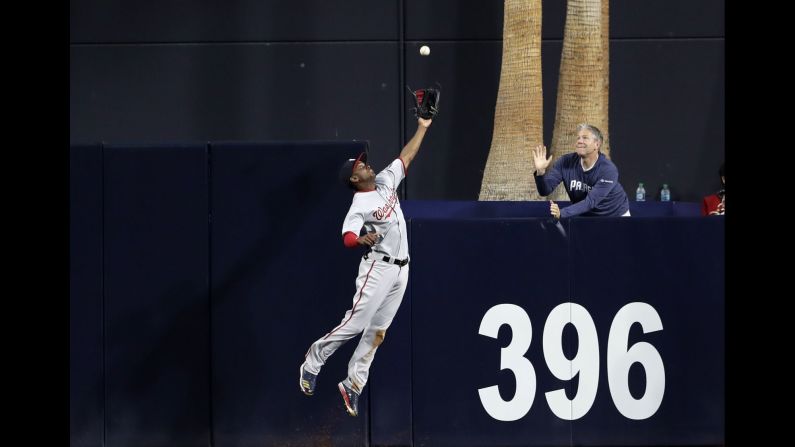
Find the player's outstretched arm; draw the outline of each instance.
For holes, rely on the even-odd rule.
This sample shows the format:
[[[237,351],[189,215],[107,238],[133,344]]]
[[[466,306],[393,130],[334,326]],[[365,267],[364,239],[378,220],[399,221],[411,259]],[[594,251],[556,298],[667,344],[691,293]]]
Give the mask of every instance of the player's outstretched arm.
[[[431,125],[433,119],[426,119],[418,118],[418,126],[414,135],[405,146],[401,152],[400,157],[403,161],[405,168],[408,169],[409,165],[418,152],[421,143],[429,126]]]

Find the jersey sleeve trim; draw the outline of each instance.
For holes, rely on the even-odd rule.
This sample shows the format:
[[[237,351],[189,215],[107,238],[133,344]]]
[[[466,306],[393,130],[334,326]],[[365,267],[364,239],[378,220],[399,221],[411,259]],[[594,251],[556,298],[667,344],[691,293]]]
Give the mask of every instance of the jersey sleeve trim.
[[[358,237],[355,233],[348,231],[343,236],[343,242],[346,248],[355,248],[359,245],[357,241]]]

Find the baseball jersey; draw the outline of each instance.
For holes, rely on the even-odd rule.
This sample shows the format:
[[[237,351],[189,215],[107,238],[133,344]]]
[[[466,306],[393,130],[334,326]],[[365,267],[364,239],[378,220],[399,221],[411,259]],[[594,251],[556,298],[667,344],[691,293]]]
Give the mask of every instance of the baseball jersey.
[[[590,169],[584,171],[579,155],[575,153],[569,153],[559,158],[543,176],[534,175],[539,193],[543,196],[551,194],[556,186],[562,181],[572,204],[560,210],[560,217],[564,218],[577,215],[590,216],[621,216],[629,210],[628,199],[624,190],[618,181],[618,171],[613,162],[606,158],[604,154],[600,153],[596,162]]]
[[[376,232],[382,236],[377,243],[372,246],[372,251],[400,259],[408,259],[408,245],[407,228],[400,205],[396,190],[401,181],[405,178],[405,169],[402,161],[399,157],[375,176],[375,191],[357,191],[354,195],[352,203],[343,223],[342,234],[349,232],[359,235],[362,226],[368,232]]]

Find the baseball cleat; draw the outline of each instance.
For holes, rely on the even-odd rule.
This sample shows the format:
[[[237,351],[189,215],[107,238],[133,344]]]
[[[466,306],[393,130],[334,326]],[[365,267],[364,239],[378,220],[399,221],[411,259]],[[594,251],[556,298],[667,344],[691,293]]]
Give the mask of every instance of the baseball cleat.
[[[354,416],[358,416],[358,401],[359,395],[354,391],[350,388],[346,386],[343,382],[338,383],[338,387],[344,401],[345,406],[347,411],[349,415]]]
[[[304,368],[304,364],[302,364],[300,368],[300,382],[299,380],[300,387],[303,393],[308,396],[312,396],[314,392],[316,383],[317,375],[309,372]]]

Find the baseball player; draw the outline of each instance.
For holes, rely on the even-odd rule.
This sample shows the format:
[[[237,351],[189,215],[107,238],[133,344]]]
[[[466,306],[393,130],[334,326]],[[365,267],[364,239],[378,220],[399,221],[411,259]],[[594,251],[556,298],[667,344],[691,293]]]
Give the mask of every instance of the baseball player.
[[[562,181],[572,204],[562,210],[554,202],[550,200],[550,213],[557,219],[578,215],[591,216],[629,216],[629,201],[623,188],[618,182],[618,170],[614,163],[608,159],[599,150],[603,141],[602,135],[598,128],[589,124],[579,124],[577,128],[576,152],[562,156],[548,169],[552,156],[546,159],[546,147],[539,145],[533,151],[535,167],[534,178],[540,195],[546,196],[552,193],[557,185]]]
[[[347,411],[352,416],[358,416],[358,398],[368,379],[369,370],[376,351],[384,340],[386,333],[402,301],[408,279],[409,261],[407,229],[396,191],[418,150],[432,119],[418,118],[418,126],[414,135],[402,150],[398,158],[376,175],[368,163],[366,152],[344,163],[340,172],[340,180],[355,191],[351,205],[342,225],[343,244],[349,248],[370,247],[360,262],[352,304],[338,325],[311,345],[300,368],[300,386],[305,395],[313,395],[318,374],[330,356],[344,343],[362,333],[362,337],[349,362],[347,378],[337,384]],[[359,237],[362,227],[367,233]]]

